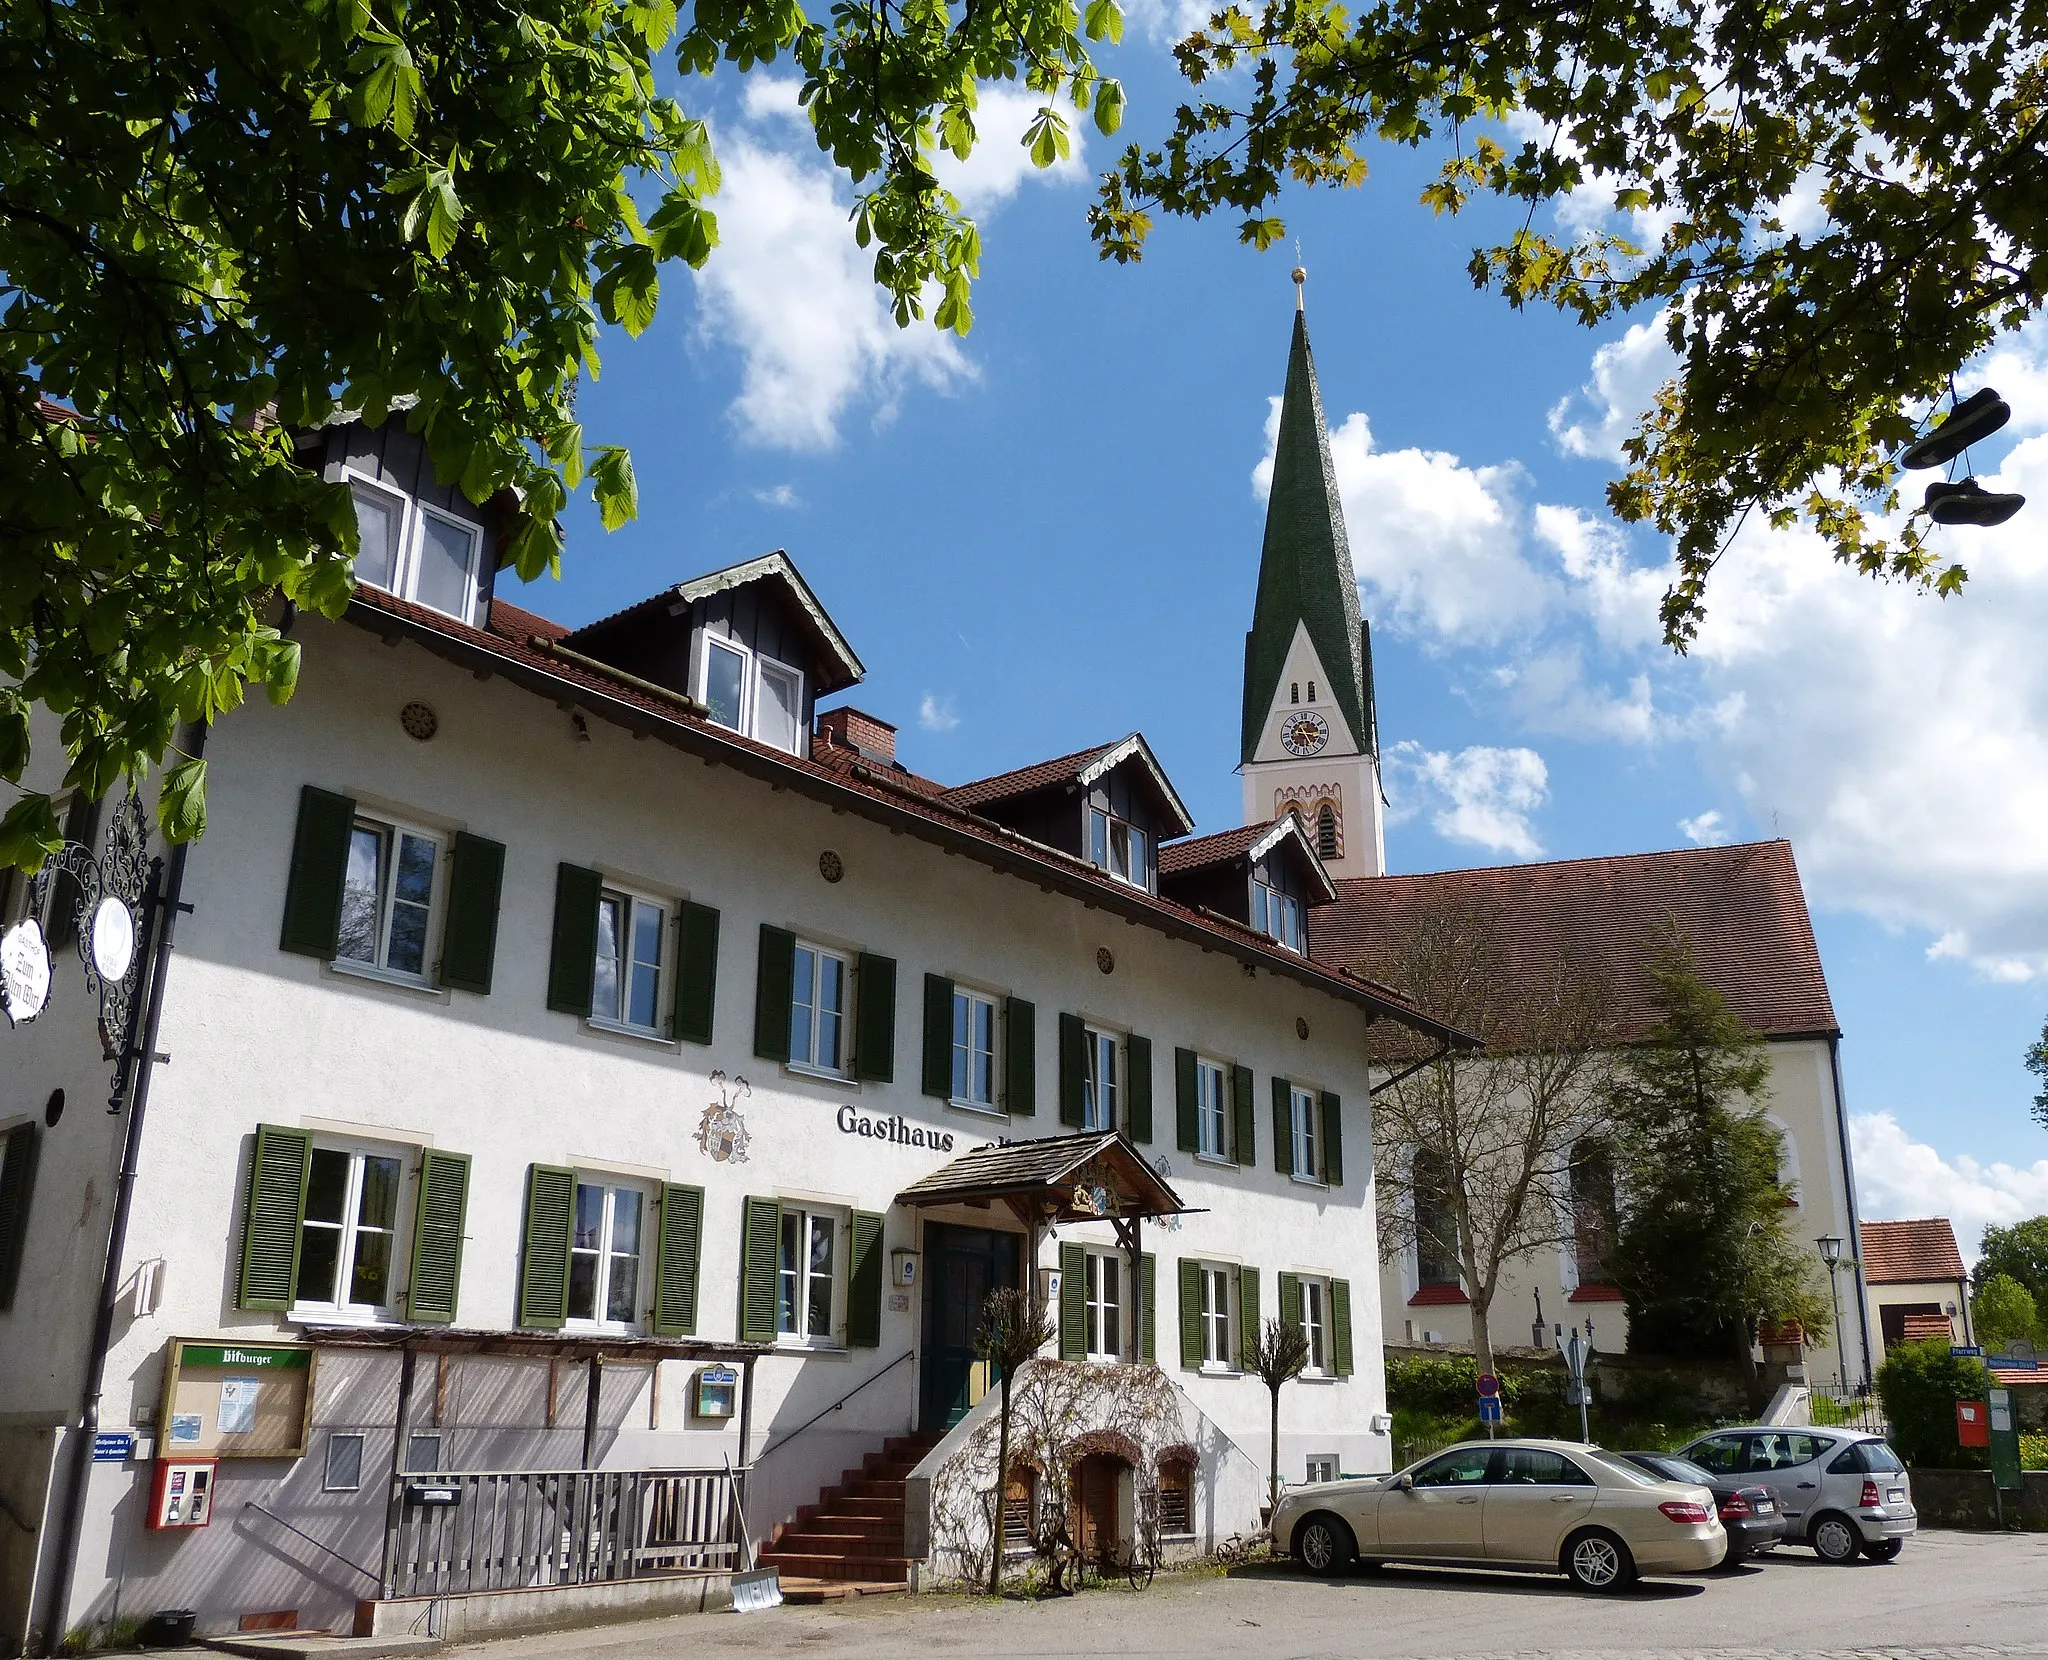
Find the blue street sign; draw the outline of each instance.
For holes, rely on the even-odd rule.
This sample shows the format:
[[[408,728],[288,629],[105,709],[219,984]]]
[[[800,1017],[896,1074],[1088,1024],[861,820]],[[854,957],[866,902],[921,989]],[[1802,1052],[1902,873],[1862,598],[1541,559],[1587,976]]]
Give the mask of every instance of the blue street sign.
[[[1498,1396],[1485,1396],[1479,1398],[1479,1420],[1486,1423],[1502,1422],[1502,1402]]]
[[[1951,1345],[1950,1352],[1952,1358],[1984,1358],[1984,1349],[1979,1345]]]
[[[100,1432],[95,1435],[92,1452],[92,1462],[106,1462],[119,1463],[127,1461],[132,1455],[135,1439],[131,1432],[118,1431],[114,1432]]]

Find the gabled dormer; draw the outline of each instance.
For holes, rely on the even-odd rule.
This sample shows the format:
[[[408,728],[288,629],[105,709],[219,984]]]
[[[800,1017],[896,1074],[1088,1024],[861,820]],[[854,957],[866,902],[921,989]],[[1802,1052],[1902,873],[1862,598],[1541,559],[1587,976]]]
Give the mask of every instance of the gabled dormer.
[[[499,516],[493,507],[471,504],[458,486],[438,483],[423,439],[396,413],[374,428],[353,417],[338,417],[325,426],[299,435],[296,445],[301,459],[317,465],[327,481],[348,484],[354,499],[359,539],[355,573],[357,580],[473,626],[482,626],[491,599],[501,540]]]
[[[816,700],[860,682],[866,670],[787,554],[779,551],[678,584],[566,636],[559,644],[592,659],[701,702],[712,722],[791,754],[806,754]]]
[[[1335,901],[1339,895],[1300,817],[1290,812],[1270,822],[1175,843],[1161,851],[1158,889],[1165,898],[1244,924],[1290,950],[1307,954],[1309,909]]]
[[[1141,734],[1133,733],[1124,739],[950,789],[939,798],[1086,861],[1134,887],[1156,892],[1159,845],[1189,834],[1194,822]]]

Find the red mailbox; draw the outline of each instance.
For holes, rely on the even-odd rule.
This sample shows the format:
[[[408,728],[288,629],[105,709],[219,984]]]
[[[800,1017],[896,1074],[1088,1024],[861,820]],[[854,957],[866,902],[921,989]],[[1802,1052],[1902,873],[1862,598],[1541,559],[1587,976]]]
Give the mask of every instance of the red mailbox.
[[[1967,1448],[1988,1448],[1990,1441],[1990,1424],[1986,1403],[1974,1401],[1957,1401],[1956,1406],[1957,1436],[1959,1446]]]

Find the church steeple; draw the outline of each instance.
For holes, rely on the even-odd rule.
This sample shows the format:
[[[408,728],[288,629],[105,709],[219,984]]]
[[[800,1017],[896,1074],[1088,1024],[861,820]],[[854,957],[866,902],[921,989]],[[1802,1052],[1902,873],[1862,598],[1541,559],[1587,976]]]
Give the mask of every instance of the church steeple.
[[[1295,270],[1298,298],[1275,452],[1253,622],[1247,637],[1241,739],[1247,822],[1263,822],[1290,808],[1301,812],[1334,875],[1377,875],[1384,871],[1378,768],[1379,751],[1368,635],[1360,604],[1300,291],[1306,273]]]

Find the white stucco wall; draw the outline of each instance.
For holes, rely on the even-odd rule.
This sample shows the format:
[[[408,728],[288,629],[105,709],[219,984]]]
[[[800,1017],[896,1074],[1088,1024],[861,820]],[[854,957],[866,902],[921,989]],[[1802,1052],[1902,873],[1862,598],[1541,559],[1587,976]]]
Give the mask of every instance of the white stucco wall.
[[[472,1156],[458,1325],[513,1326],[526,1173],[535,1161],[706,1188],[698,1335],[735,1336],[742,1196],[765,1193],[887,1212],[885,1249],[918,1244],[918,1220],[890,1200],[948,1155],[840,1133],[841,1105],[950,1133],[959,1152],[995,1136],[1057,1135],[1057,1012],[1066,1009],[1151,1038],[1155,1060],[1153,1145],[1194,1216],[1145,1237],[1158,1259],[1157,1353],[1205,1415],[1247,1446],[1264,1444],[1266,1396],[1256,1380],[1179,1374],[1174,1262],[1182,1253],[1257,1265],[1269,1315],[1283,1268],[1350,1278],[1356,1376],[1290,1391],[1282,1469],[1330,1453],[1349,1471],[1387,1469],[1391,1448],[1367,1423],[1384,1405],[1363,1010],[845,814],[590,720],[588,742],[550,702],[349,626],[301,619],[306,669],[291,705],[249,704],[212,734],[208,832],[191,857],[161,1047],[124,1272],[151,1258],[166,1262],[158,1312],[117,1326],[104,1424],[152,1420],[171,1337],[292,1337],[296,1327],[234,1306],[244,1191],[255,1126],[268,1121]],[[307,1624],[340,1625],[360,1584],[243,1508],[252,1499],[374,1568],[397,1362],[323,1358],[311,1455],[301,1463],[227,1463],[213,1527],[189,1536],[144,1535],[138,1523],[145,1466],[97,1465],[69,1624],[123,1610],[192,1605],[215,1627],[252,1608],[297,1607]],[[493,990],[487,997],[377,984],[277,948],[300,787],[310,782],[416,822],[488,835],[507,846]],[[921,1304],[885,1313],[879,1348],[770,1356],[758,1368],[753,1441],[683,1427],[686,1365],[667,1365],[658,1429],[651,1429],[645,1368],[608,1376],[600,1455],[611,1466],[758,1461],[750,1521],[759,1535],[913,1419],[916,1363],[903,1365],[784,1449],[778,1439],[914,1346]],[[74,1091],[71,1115],[45,1141],[28,1275],[36,1290],[0,1321],[0,1402],[45,1419],[74,1411],[116,1126],[99,1109],[79,1043],[80,999],[60,997],[43,1024],[8,1040],[8,1102],[39,1098],[61,1076]],[[715,1043],[703,1048],[607,1034],[544,1006],[557,861],[593,866],[651,892],[713,904],[722,913]],[[806,1078],[751,1054],[757,927],[764,922],[898,959],[895,1083]],[[919,1093],[921,975],[932,970],[1037,1003],[1038,1115],[1009,1121],[953,1110]],[[488,1376],[463,1361],[450,1405],[449,1456],[574,1464],[581,1440],[581,1375],[565,1386],[564,1426],[547,1431],[530,1363]],[[1174,1150],[1172,1048],[1192,1044],[1257,1071],[1258,1163],[1216,1171]],[[1345,1098],[1345,1185],[1309,1188],[1273,1171],[1267,1080],[1277,1072]],[[715,1164],[693,1142],[713,1067],[750,1079],[748,1162]],[[350,1505],[319,1494],[322,1429],[381,1425],[365,1447],[365,1497]],[[402,733],[397,711],[416,698],[438,711],[439,735],[424,745]],[[824,849],[844,860],[843,882],[820,878]]]

